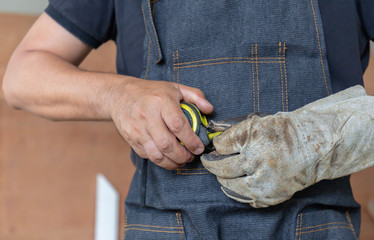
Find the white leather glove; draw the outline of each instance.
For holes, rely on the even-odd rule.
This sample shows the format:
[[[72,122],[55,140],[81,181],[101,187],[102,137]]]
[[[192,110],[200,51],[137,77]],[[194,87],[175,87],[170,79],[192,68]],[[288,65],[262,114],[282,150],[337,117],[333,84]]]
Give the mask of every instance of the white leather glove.
[[[364,87],[356,86],[312,103],[292,112],[282,112],[264,117],[254,116],[235,125],[212,140],[217,151],[201,156],[202,164],[212,173],[216,175],[226,195],[240,202],[248,203],[254,207],[266,207],[280,203],[292,197],[294,193],[325,179],[335,179],[364,169],[374,165],[374,97],[366,95]]]

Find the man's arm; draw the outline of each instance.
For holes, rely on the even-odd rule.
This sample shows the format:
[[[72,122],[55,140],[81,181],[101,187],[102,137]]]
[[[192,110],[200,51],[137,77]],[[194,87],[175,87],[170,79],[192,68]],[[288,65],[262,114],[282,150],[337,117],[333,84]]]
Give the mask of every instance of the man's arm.
[[[91,48],[67,31],[46,14],[42,14],[24,38],[11,57],[3,82],[4,95],[8,103],[15,108],[25,110],[46,118],[57,120],[113,120],[120,133],[141,157],[150,159],[160,166],[169,169],[174,169],[193,159],[193,154],[200,154],[203,150],[203,145],[190,127],[179,106],[181,100],[194,103],[205,113],[211,112],[213,108],[200,90],[181,85],[162,81],[154,82],[131,77],[114,74],[83,71],[78,66],[91,50]],[[176,138],[182,141],[185,147],[180,144]]]

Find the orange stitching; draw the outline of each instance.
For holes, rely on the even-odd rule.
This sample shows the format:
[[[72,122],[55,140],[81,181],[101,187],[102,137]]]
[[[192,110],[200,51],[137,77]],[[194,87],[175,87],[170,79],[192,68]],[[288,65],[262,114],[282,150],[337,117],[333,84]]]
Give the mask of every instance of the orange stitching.
[[[297,219],[295,231],[295,236],[297,237],[298,236],[298,232],[299,218],[300,214],[298,214],[297,217]]]
[[[179,54],[178,50],[176,50],[177,64],[179,64]],[[179,66],[177,69],[177,83],[179,83]]]
[[[152,1],[149,3],[153,4],[152,13],[153,18],[155,15],[155,9],[156,1]]]
[[[183,231],[183,235],[181,231],[180,236],[181,240],[182,240],[185,238],[183,237],[185,234],[182,222],[181,213],[180,212],[176,213],[178,225]]]
[[[191,65],[187,66],[177,67],[176,68],[180,69],[187,68],[198,67],[214,65],[224,64],[237,63],[268,63],[281,63],[285,61],[282,61],[251,61],[231,61],[229,62],[220,62],[204,64],[196,65]]]
[[[354,228],[350,217],[349,211],[348,209],[345,213],[347,219],[352,231],[353,231],[354,236],[356,240],[358,239],[357,235]]]
[[[302,225],[302,213],[300,213],[300,224],[299,225],[301,230]],[[300,229],[299,231],[300,235],[299,236],[299,240],[301,239],[301,231]]]
[[[298,228],[299,230],[304,229],[314,228],[322,226],[337,224],[342,224],[349,225],[348,223],[342,222],[332,222],[330,223],[322,224],[311,226],[300,228]]]
[[[259,108],[260,104],[259,91],[259,82],[258,67],[258,58],[257,43],[255,45],[255,49],[256,67],[257,83],[257,106],[258,104],[257,109],[257,111],[260,112],[260,106]]]
[[[179,216],[178,218],[178,213],[176,213],[177,221],[178,226],[180,227]],[[180,239],[182,239],[181,233],[178,235],[180,235]]]
[[[174,51],[172,52],[173,58],[173,82],[175,82],[175,68],[176,70],[175,63],[175,55]]]
[[[152,43],[150,35],[148,30],[145,16],[143,4],[142,6],[143,19],[144,21],[145,27],[149,41],[148,54],[147,66],[146,71],[144,78],[145,80],[146,78],[149,66],[150,51]]]
[[[180,229],[180,227],[169,227],[163,226],[151,225],[135,224],[127,224],[129,225],[125,225],[125,229],[126,227],[135,226],[146,227],[157,228],[172,229]]]
[[[329,229],[333,229],[342,228],[348,229],[352,230],[351,229],[350,227],[342,226],[338,226],[334,227],[330,227],[321,229],[313,230],[314,231],[300,232],[299,234],[299,238],[301,234],[303,234],[315,232],[321,231]]]
[[[285,84],[286,90],[285,88],[286,98],[286,111],[288,111],[288,84],[287,75],[286,60],[283,63],[284,68]],[[285,54],[286,46],[284,41],[283,50],[283,56],[285,60],[286,58],[286,52]]]
[[[256,111],[255,100],[255,91],[254,76],[254,67],[253,62],[251,63],[252,69],[252,80],[253,94],[252,92],[253,96],[253,109],[254,113]],[[253,58],[253,44],[251,44],[251,58]]]
[[[181,233],[181,231],[169,231],[157,230],[149,229],[133,228],[127,228],[129,229],[125,229],[125,231],[133,230],[144,231],[153,232],[168,233]]]
[[[317,35],[318,46],[319,46],[320,59],[322,67],[323,74],[325,82],[326,89],[327,91],[327,95],[330,95],[329,88],[328,90],[327,80],[326,78],[324,65],[322,57],[322,53],[320,41],[319,34],[319,32],[317,24],[315,11],[314,6],[313,0],[311,0],[311,5],[313,13],[315,26]]]
[[[159,56],[158,54],[158,59],[154,61],[157,62],[160,60],[161,54],[161,50],[159,46],[159,44],[156,33],[156,31],[152,18],[153,20],[151,13],[150,4],[146,4],[148,5],[148,11],[149,13],[151,26],[153,31],[157,47],[158,52]]]
[[[125,211],[124,216],[124,228],[128,225],[127,224],[127,215]],[[126,230],[124,229],[123,232],[123,237],[125,240],[126,234]]]
[[[283,76],[282,65],[280,62],[280,68],[281,80],[281,84],[282,100],[282,111],[284,111],[284,101],[283,86]],[[279,43],[279,55],[281,55],[281,47],[282,43],[280,41]]]
[[[144,79],[146,79],[148,73],[149,67],[150,53],[151,44],[151,40],[149,38],[148,50],[147,65],[145,74]]]
[[[227,58],[222,58],[208,59],[193,61],[187,62],[183,62],[178,65],[185,65],[195,63],[211,61],[224,60],[228,60],[232,59],[234,60],[238,59],[243,60],[253,60],[256,58],[250,57],[252,58],[242,57],[225,57]],[[282,60],[286,60],[282,57],[258,57],[258,59],[268,59],[275,60],[279,59]]]

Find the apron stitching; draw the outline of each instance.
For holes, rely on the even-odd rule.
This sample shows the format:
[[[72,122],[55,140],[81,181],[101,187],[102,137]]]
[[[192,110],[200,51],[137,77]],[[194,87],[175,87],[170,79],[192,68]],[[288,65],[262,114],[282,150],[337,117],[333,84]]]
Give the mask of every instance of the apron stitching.
[[[156,43],[157,47],[158,55],[158,59],[156,60],[155,58],[155,62],[158,62],[160,60],[161,56],[161,50],[159,46],[159,44],[156,33],[156,30],[152,20],[151,10],[150,8],[150,4],[146,4],[148,5],[148,10],[150,19],[150,23],[152,28]]]
[[[175,74],[176,76],[175,71],[176,67],[175,66],[175,52],[174,51],[172,52],[173,58],[173,82],[175,82]]]
[[[181,240],[185,239],[184,238],[183,236],[185,235],[184,227],[183,226],[181,217],[181,213],[179,212],[177,213],[176,213],[178,225],[179,228],[182,229],[182,232],[180,232],[180,236]]]
[[[125,239],[126,235],[126,230],[127,232],[126,228],[127,224],[127,216],[125,211],[124,218],[124,228],[123,235],[123,239]]]
[[[286,94],[285,98],[286,102],[286,111],[288,111],[288,85],[287,74],[286,59],[286,55],[285,51],[286,49],[286,45],[284,41],[283,48],[283,56],[284,60],[283,64],[284,68],[285,86],[286,90],[285,88],[285,94]]]
[[[156,1],[151,1],[151,5],[153,3],[152,14],[153,18],[155,15],[155,9]]]
[[[345,214],[348,222],[350,226],[356,240],[358,239],[357,235],[354,228],[350,217],[349,210],[347,210]]]
[[[253,112],[256,112],[255,99],[255,90],[254,75],[254,67],[253,62],[251,62],[252,70],[252,83],[253,87],[252,85],[253,89]],[[253,44],[251,44],[251,57],[253,60]]]
[[[172,231],[160,230],[150,229],[134,228],[127,228],[126,231],[133,230],[143,231],[150,232],[168,233],[181,233],[181,231]]]
[[[305,229],[307,229],[319,227],[328,225],[337,224],[345,225],[349,225],[348,223],[342,222],[332,222],[330,223],[322,224],[311,226],[306,227],[298,228],[298,230]]]
[[[319,32],[316,19],[316,14],[315,12],[313,0],[310,1],[313,13],[315,26],[316,30],[318,45],[319,49],[320,59],[322,67],[323,75],[327,92],[327,95],[330,95],[330,93],[328,88],[326,76],[325,71],[324,64],[322,56],[321,44],[320,43]]]
[[[330,229],[334,229],[343,228],[347,229],[352,230],[350,227],[342,226],[337,226],[335,227],[329,227],[315,230],[303,232],[300,231],[299,236],[300,238],[301,234],[313,233],[314,232],[322,231]]]
[[[163,226],[151,225],[135,224],[127,224],[129,225],[125,225],[125,227],[137,227],[135,226],[142,227],[158,228],[165,229],[181,229],[181,227],[169,227]]]
[[[186,62],[182,62],[175,65],[186,65],[196,63],[205,62],[221,60],[255,60],[255,58],[253,57],[248,58],[246,57],[223,57],[225,58],[220,58],[206,59],[194,61]],[[278,60],[280,61],[285,60],[284,57],[280,56],[281,57],[259,57],[256,59],[267,60],[272,60],[276,61]]]
[[[299,227],[301,230],[302,225],[302,213],[300,213],[299,216],[300,216],[299,223]],[[299,240],[301,239],[301,231],[300,229],[299,232]]]
[[[284,95],[283,91],[284,93],[283,79],[283,75],[282,66],[281,62],[279,63],[280,67],[281,83],[282,100],[282,111],[284,111]],[[279,56],[281,56],[281,48],[282,44],[283,43],[279,42]]]
[[[179,65],[179,54],[178,50],[176,50],[177,64]],[[177,83],[179,83],[179,67],[177,69]]]
[[[258,53],[257,42],[255,45],[255,53],[256,61],[255,59],[256,67],[257,83],[257,111],[260,112],[260,105],[259,90],[259,81],[258,66]]]
[[[233,61],[219,62],[203,64],[195,65],[182,66],[178,66],[175,68],[180,69],[188,68],[199,67],[215,65],[223,64],[240,63],[257,63],[255,64],[261,63],[259,64],[266,63],[282,63],[286,62],[283,60],[279,60],[281,61]],[[178,65],[177,63],[176,65]]]
[[[145,14],[144,12],[144,8],[142,5],[142,10],[143,18],[145,25],[145,27],[147,34],[149,40],[148,53],[147,65],[145,74],[144,78],[145,80],[148,72],[149,67],[150,51],[152,42],[151,39],[148,29],[146,22]]]

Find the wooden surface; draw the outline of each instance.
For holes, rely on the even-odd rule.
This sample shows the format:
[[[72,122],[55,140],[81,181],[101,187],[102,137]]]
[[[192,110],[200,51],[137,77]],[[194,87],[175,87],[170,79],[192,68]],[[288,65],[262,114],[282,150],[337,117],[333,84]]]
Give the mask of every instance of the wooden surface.
[[[123,202],[128,190],[130,180],[134,169],[129,160],[129,147],[120,137],[112,123],[108,122],[51,122],[21,111],[12,110],[6,104],[0,91],[0,240],[55,240],[70,239],[85,240],[94,239],[95,177],[98,172],[103,173],[121,194],[121,221],[123,218]],[[34,17],[0,14],[0,79],[1,81],[8,60],[12,52],[27,30],[35,19]],[[365,205],[369,199],[374,199],[374,169],[372,168],[353,175],[352,182],[355,197],[359,203],[363,204],[361,239],[365,240],[374,239],[374,220],[367,214]],[[115,46],[110,42],[94,53],[83,64],[84,68],[99,71],[113,72],[115,68]],[[368,71],[366,78],[374,78],[373,71]],[[121,222],[120,231],[121,237],[123,230],[123,222]]]

